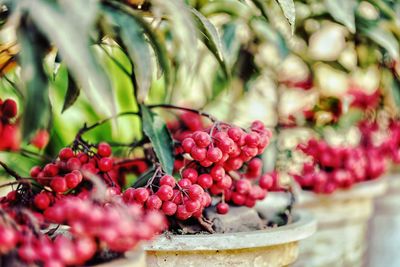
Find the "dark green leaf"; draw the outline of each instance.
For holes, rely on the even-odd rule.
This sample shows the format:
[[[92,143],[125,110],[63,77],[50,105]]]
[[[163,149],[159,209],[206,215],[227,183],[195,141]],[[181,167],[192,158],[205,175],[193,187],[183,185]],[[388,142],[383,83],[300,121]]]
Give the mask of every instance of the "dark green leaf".
[[[295,21],[295,6],[293,0],[276,0],[280,6],[282,10],[284,15],[288,21],[291,26],[292,32],[293,33],[294,33]]]
[[[19,59],[21,67],[21,76],[26,88],[26,100],[23,119],[23,136],[25,140],[30,139],[33,134],[40,128],[47,128],[51,117],[51,110],[48,92],[49,87],[48,78],[45,73],[42,63],[44,58],[45,52],[38,39],[38,32],[34,28],[26,29],[25,27],[21,27],[18,33],[19,41],[21,48]]]
[[[80,94],[80,90],[78,86],[72,77],[68,74],[68,84],[67,91],[65,97],[63,106],[62,111],[63,112],[73,105],[79,96]]]
[[[163,169],[166,173],[171,174],[173,169],[174,160],[173,155],[173,142],[171,136],[163,119],[162,118],[151,113],[151,111],[144,105],[140,105],[142,114],[143,131],[150,140],[158,159],[161,164]]]
[[[204,43],[217,59],[225,75],[229,78],[229,72],[226,64],[224,47],[223,46],[219,35],[214,25],[203,15],[195,9],[191,9],[197,23],[200,31],[202,35],[202,39]]]
[[[135,188],[142,187],[146,185],[150,178],[152,178],[155,172],[155,170],[154,166],[150,168],[146,171],[146,172],[140,175],[131,187]]]
[[[112,114],[116,113],[114,98],[109,79],[95,58],[91,50],[90,31],[94,22],[95,22],[98,8],[97,1],[93,0],[83,1],[63,1],[63,6],[53,2],[42,0],[33,1],[29,0],[24,0],[25,6],[29,14],[33,21],[38,27],[57,48],[63,60],[69,68],[71,74],[80,84],[92,103],[96,103],[94,107],[103,114],[105,110]]]
[[[326,6],[327,10],[335,20],[343,24],[348,28],[351,33],[355,33],[356,29],[355,22],[355,10],[356,4],[357,4],[355,0],[325,0],[324,2]]]
[[[152,80],[152,62],[149,44],[145,38],[143,29],[132,16],[113,8],[105,7],[104,10],[106,14],[114,24],[118,25],[121,40],[126,48],[134,67],[133,69],[138,87],[136,90],[138,101],[142,103],[147,97]]]

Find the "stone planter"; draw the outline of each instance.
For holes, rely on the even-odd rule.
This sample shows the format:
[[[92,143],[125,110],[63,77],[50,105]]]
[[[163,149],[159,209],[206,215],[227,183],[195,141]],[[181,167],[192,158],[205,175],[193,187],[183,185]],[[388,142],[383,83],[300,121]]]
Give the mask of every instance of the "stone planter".
[[[100,264],[93,266],[94,267],[116,267],[114,266],[123,267],[146,267],[146,254],[142,248],[141,247],[137,249],[136,250],[125,253],[125,257],[123,258]]]
[[[191,266],[195,267],[212,266],[234,266],[253,267],[269,266],[273,267],[278,266],[286,266],[294,262],[298,256],[298,241],[306,238],[313,234],[316,228],[316,224],[314,220],[311,216],[304,214],[296,215],[293,223],[285,226],[249,232],[229,233],[224,234],[190,235],[162,236],[145,248],[147,252],[147,263],[149,267],[158,266],[172,267],[183,266],[187,267]]]
[[[370,222],[369,228],[368,239],[369,240],[367,258],[367,266],[373,267],[377,266],[386,267],[396,267],[400,266],[400,259],[398,256],[400,240],[400,174],[392,174],[387,176],[388,190],[385,195],[375,200],[375,212],[373,217]]]
[[[309,192],[303,191],[298,198],[297,209],[307,211],[314,215],[318,223],[318,229],[316,233],[308,239],[301,242],[299,259],[294,266],[320,267],[333,266],[362,266],[364,257],[367,247],[367,232],[368,222],[373,212],[374,206],[374,198],[381,195],[386,191],[387,186],[385,178],[380,180],[364,182],[355,186],[351,189],[336,192],[331,195],[319,195]]]

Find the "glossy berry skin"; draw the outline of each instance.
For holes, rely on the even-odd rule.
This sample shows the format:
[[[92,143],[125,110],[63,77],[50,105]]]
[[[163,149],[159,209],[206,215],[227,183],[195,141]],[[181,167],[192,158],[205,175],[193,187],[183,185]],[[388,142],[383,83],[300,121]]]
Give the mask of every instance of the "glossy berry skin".
[[[272,188],[274,184],[274,179],[271,175],[267,174],[264,174],[260,179],[259,184],[261,188],[268,190]]]
[[[151,210],[157,210],[161,208],[162,204],[162,200],[156,195],[150,195],[146,202],[146,207]]]
[[[112,152],[111,146],[108,143],[102,142],[98,144],[98,150],[97,152],[99,156],[104,157],[110,157]]]
[[[113,167],[113,160],[110,158],[103,158],[98,162],[98,166],[100,170],[100,171],[105,172],[111,171],[111,170]]]
[[[176,183],[175,178],[169,175],[166,175],[162,176],[160,180],[160,184],[161,186],[164,185],[168,185],[173,188],[175,187]]]
[[[171,186],[167,185],[162,185],[158,190],[156,193],[159,198],[163,201],[167,201],[171,199],[173,195],[173,190]]]
[[[44,210],[48,208],[50,204],[50,200],[49,196],[45,193],[40,193],[36,195],[34,199],[34,203],[37,208],[41,210]]]
[[[198,172],[194,169],[192,168],[189,168],[185,169],[182,173],[182,177],[183,179],[187,179],[191,181],[192,183],[196,183],[197,181],[198,176]]]
[[[216,209],[217,209],[217,213],[222,214],[227,214],[229,210],[229,205],[225,203],[218,203]]]
[[[210,147],[207,152],[206,157],[209,161],[213,162],[217,162],[222,159],[223,155],[221,150],[217,147]]]
[[[69,173],[64,176],[64,177],[66,181],[67,185],[68,188],[71,189],[75,188],[79,185],[82,180],[82,176],[80,176],[74,173]]]
[[[65,179],[66,178],[60,177],[55,177],[51,180],[50,185],[50,187],[57,193],[63,193],[68,190],[67,183]]]
[[[193,138],[197,146],[201,148],[206,148],[211,142],[211,138],[208,133],[198,131],[193,134]]]
[[[185,138],[182,142],[182,147],[185,153],[190,153],[192,149],[195,145],[195,141],[191,138]]]
[[[200,185],[196,184],[192,184],[188,189],[188,193],[189,197],[193,200],[199,200],[204,193],[204,192],[203,188]]]
[[[137,188],[134,192],[134,198],[137,202],[142,203],[146,202],[148,199],[150,195],[149,191],[145,188]]]
[[[177,204],[174,204],[176,203],[169,201],[167,201],[162,204],[162,211],[163,211],[165,215],[171,216],[175,214],[177,210]]]
[[[190,154],[193,159],[197,161],[202,161],[206,159],[206,155],[207,151],[205,148],[201,148],[197,146],[193,146],[191,150]]]
[[[213,179],[211,175],[207,174],[203,174],[198,177],[198,181],[197,181],[200,186],[204,189],[206,189],[210,188],[213,184]]]
[[[72,149],[70,148],[63,148],[59,153],[59,157],[60,159],[65,161],[74,156],[74,153]]]
[[[48,144],[50,137],[50,136],[47,130],[39,130],[35,135],[31,141],[30,143],[34,146],[39,149],[43,149]]]

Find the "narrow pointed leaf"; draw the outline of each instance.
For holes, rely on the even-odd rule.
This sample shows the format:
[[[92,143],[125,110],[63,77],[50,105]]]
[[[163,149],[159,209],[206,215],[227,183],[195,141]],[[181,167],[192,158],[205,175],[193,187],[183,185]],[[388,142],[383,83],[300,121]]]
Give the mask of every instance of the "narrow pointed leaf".
[[[63,112],[65,111],[75,103],[80,94],[80,89],[73,78],[72,78],[70,74],[68,74],[68,84],[67,91],[65,97],[63,106],[62,111]]]
[[[295,6],[293,0],[276,0],[280,6],[282,10],[284,15],[288,21],[291,26],[292,33],[294,33],[295,23]]]

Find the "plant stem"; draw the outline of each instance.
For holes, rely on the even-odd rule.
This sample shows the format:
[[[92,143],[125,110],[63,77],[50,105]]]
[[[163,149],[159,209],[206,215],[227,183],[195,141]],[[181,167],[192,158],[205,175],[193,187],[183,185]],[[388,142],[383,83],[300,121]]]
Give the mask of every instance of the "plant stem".
[[[3,168],[9,175],[13,177],[17,180],[22,180],[23,178],[17,173],[15,171],[8,167],[8,165],[1,161],[0,160],[0,164]]]
[[[172,109],[181,110],[190,112],[195,113],[207,118],[213,122],[218,122],[218,119],[211,115],[211,114],[201,111],[194,109],[183,107],[177,106],[170,104],[156,104],[154,105],[148,105],[147,107],[151,109],[155,108],[159,108]]]

